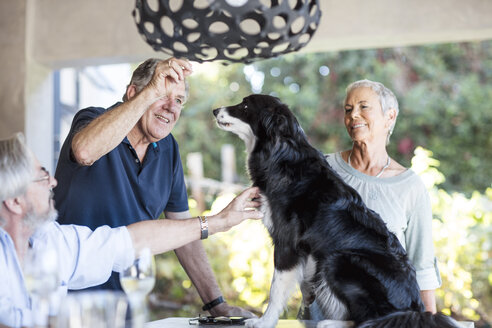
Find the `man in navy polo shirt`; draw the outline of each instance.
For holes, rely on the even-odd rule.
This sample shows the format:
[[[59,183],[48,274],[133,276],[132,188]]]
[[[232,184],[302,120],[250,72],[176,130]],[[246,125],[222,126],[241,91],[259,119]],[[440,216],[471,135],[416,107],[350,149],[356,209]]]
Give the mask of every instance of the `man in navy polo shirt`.
[[[102,225],[114,227],[127,225],[138,221],[158,218],[163,211],[168,219],[181,219],[190,217],[183,171],[178,145],[171,132],[178,120],[187,95],[185,77],[192,73],[191,64],[186,60],[171,58],[167,60],[150,59],[144,62],[135,70],[122,101],[107,109],[92,107],[79,111],[74,118],[70,132],[62,148],[55,176],[59,183],[55,190],[55,203],[58,210],[60,223],[85,225],[93,229]],[[201,242],[197,241],[175,250],[177,257],[198,291],[205,305],[203,310],[208,310],[212,315],[253,316],[249,311],[228,305],[223,299]],[[120,289],[118,274],[114,274],[102,288]]]

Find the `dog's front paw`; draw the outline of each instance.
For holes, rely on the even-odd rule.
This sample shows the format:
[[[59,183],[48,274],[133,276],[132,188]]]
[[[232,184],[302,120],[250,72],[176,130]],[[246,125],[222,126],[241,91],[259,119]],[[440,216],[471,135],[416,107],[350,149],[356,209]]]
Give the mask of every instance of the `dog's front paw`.
[[[271,322],[267,320],[266,321],[263,317],[261,318],[255,318],[247,319],[245,322],[245,326],[248,328],[274,328],[277,322],[278,321]]]

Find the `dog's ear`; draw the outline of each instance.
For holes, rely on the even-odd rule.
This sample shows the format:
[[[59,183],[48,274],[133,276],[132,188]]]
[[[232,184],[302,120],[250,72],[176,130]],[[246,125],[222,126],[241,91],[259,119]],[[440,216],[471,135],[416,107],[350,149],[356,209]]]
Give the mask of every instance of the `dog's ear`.
[[[293,116],[290,112],[286,105],[281,104],[271,109],[270,114],[265,121],[265,132],[269,138],[274,138],[282,136],[284,137],[293,135],[297,129],[296,128],[297,125]]]

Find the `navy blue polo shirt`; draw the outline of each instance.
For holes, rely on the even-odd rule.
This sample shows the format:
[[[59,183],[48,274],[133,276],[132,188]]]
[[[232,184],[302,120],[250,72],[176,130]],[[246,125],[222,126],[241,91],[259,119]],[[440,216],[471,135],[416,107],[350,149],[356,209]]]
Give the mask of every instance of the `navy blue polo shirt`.
[[[180,212],[188,210],[188,201],[182,166],[177,142],[171,134],[158,142],[150,144],[141,164],[134,150],[126,137],[114,150],[97,160],[92,166],[82,166],[75,162],[71,153],[71,146],[73,135],[98,116],[120,104],[118,103],[108,109],[91,107],[79,111],[74,118],[70,132],[62,147],[55,175],[59,185],[54,189],[55,199],[55,205],[59,213],[59,222],[63,224],[76,224],[88,226],[92,229],[102,225],[108,225],[112,227],[127,225],[138,221],[158,218],[163,211]]]

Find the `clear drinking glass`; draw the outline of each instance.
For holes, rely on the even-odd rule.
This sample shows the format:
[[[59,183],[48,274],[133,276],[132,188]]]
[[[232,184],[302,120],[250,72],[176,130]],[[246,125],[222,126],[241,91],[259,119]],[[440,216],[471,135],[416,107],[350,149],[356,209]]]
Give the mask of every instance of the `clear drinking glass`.
[[[95,291],[87,291],[71,293],[64,299],[60,306],[60,310],[55,321],[54,327],[63,328],[125,328],[125,321],[128,302],[123,292],[108,290],[99,290]]]
[[[56,249],[43,245],[37,245],[34,247],[30,247],[25,255],[23,263],[23,271],[26,288],[30,295],[32,304],[33,318],[33,324],[38,327],[46,327],[49,325],[50,313],[50,301],[60,285],[59,270],[59,259]]]
[[[131,310],[132,320],[132,327],[137,328],[143,327],[144,323],[148,320],[146,296],[153,288],[155,284],[155,261],[150,249],[146,248],[140,252],[138,257],[130,267],[120,273],[120,283],[128,298]]]

